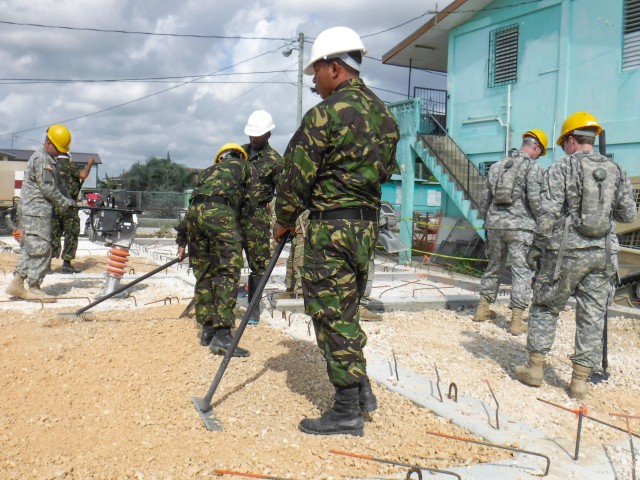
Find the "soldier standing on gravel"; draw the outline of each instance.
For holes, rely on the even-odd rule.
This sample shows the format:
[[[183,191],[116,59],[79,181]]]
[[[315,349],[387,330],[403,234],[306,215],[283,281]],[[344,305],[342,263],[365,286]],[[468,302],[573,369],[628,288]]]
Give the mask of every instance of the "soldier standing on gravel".
[[[275,125],[270,114],[263,110],[257,110],[250,115],[244,130],[245,134],[249,136],[250,142],[242,147],[247,153],[249,162],[256,168],[258,179],[257,186],[259,190],[258,205],[253,214],[247,217],[243,215],[240,219],[240,225],[242,237],[242,246],[246,256],[250,271],[248,279],[248,302],[250,303],[265,271],[271,255],[270,245],[271,237],[271,208],[270,203],[273,199],[276,186],[276,173],[280,168],[282,157],[269,144],[269,138]],[[259,302],[247,323],[251,325],[259,324],[260,312]]]
[[[559,314],[565,307],[570,295],[574,295],[576,302],[576,318],[575,353],[571,356],[573,370],[569,391],[570,397],[582,400],[587,396],[587,383],[592,371],[601,361],[605,315],[614,290],[617,265],[618,240],[615,234],[615,221],[630,223],[636,219],[637,209],[629,178],[626,172],[606,157],[595,152],[593,146],[602,129],[595,117],[586,112],[576,112],[568,117],[562,125],[562,132],[556,143],[563,149],[566,155],[555,162],[546,173],[547,190],[543,204],[543,213],[538,219],[533,243],[526,259],[533,270],[540,261],[535,283],[527,339],[528,363],[515,368],[516,379],[527,385],[537,387],[543,383],[544,356],[552,349]]]
[[[235,318],[234,310],[236,302],[241,269],[243,265],[241,237],[238,222],[238,216],[251,216],[257,204],[258,194],[256,169],[247,161],[247,153],[237,143],[226,143],[215,156],[214,164],[203,172],[193,193],[190,206],[186,214],[186,234],[179,232],[178,247],[178,258],[184,258],[186,237],[194,248],[189,252],[197,279],[194,293],[196,319],[203,327],[201,342],[203,346],[208,345],[213,354],[225,355],[232,341],[231,331]],[[236,347],[234,356],[250,356],[247,350]]]
[[[71,274],[80,272],[71,265],[71,261],[75,258],[80,230],[80,222],[78,210],[59,207],[55,207],[52,219],[52,258],[58,258],[61,253],[61,238],[63,234],[65,239],[62,253],[63,265],[60,273]],[[95,162],[94,157],[89,157],[86,166],[82,169],[72,162],[70,153],[63,153],[56,158],[58,179],[65,186],[71,200],[77,201],[84,180],[88,177]]]
[[[288,230],[294,235],[296,218],[306,209],[310,210],[302,273],[302,286],[306,312],[312,319],[318,345],[326,361],[330,381],[335,388],[334,406],[317,419],[304,418],[298,427],[305,433],[327,435],[340,434],[363,435],[363,412],[374,411],[378,406],[366,373],[366,361],[363,351],[367,338],[359,323],[359,303],[365,289],[370,258],[376,242],[382,183],[386,182],[396,170],[395,151],[399,135],[397,123],[386,107],[365,85],[359,77],[360,65],[366,50],[356,32],[346,27],[334,27],[320,33],[312,47],[310,61],[304,70],[305,74],[314,75],[314,84],[323,101],[306,113],[299,128],[290,141],[285,154],[283,172],[278,184],[276,203],[277,222],[274,228],[274,238],[277,243]]]
[[[529,130],[523,134],[523,142],[519,150],[512,149],[508,156],[491,166],[484,185],[481,203],[479,207],[480,217],[485,219],[484,227],[487,233],[487,255],[489,262],[481,280],[480,301],[473,320],[479,323],[490,319],[489,305],[496,300],[502,274],[509,256],[511,256],[512,287],[509,307],[512,311],[511,323],[508,330],[512,335],[520,335],[526,332],[527,326],[523,319],[523,314],[529,305],[532,293],[531,284],[533,273],[527,265],[526,254],[533,240],[533,232],[542,207],[543,169],[535,162],[539,157],[545,155],[548,143],[546,135],[540,130]]]
[[[14,278],[6,290],[9,295],[28,300],[33,299],[49,302],[56,302],[55,297],[48,297],[40,286],[48,271],[51,254],[51,219],[54,206],[66,208],[76,205],[74,201],[64,196],[58,185],[56,163],[55,157],[68,152],[71,141],[71,134],[65,126],[57,124],[48,128],[45,141],[42,147],[35,151],[28,161],[24,176],[18,209],[20,220],[20,229],[22,233],[20,259],[14,273]],[[23,288],[25,279],[30,289]]]

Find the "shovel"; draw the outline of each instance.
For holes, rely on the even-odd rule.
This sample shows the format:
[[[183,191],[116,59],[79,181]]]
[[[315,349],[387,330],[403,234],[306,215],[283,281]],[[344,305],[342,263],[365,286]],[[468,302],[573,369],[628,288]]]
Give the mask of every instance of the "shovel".
[[[290,233],[286,232],[282,237],[276,248],[272,257],[261,279],[242,319],[233,337],[230,345],[206,394],[203,398],[196,397],[192,397],[192,401],[206,428],[210,431],[222,431],[223,429],[221,424],[215,415],[211,403],[212,398],[222,378],[253,312],[261,300],[261,295],[268,280],[286,243],[290,238]]]

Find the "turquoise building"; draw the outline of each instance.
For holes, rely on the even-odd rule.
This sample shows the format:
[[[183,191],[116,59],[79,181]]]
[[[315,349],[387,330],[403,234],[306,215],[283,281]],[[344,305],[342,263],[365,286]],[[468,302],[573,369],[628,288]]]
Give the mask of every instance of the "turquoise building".
[[[437,92],[418,88],[416,98],[392,106],[400,121],[405,138],[399,159],[405,171],[412,170],[416,155],[427,165],[464,218],[483,237],[475,211],[483,176],[488,166],[502,157],[509,148],[520,146],[522,133],[530,129],[542,129],[549,137],[548,154],[540,159],[541,167],[546,168],[564,152],[555,144],[565,117],[577,111],[586,111],[594,115],[606,131],[606,151],[633,176],[640,175],[640,18],[640,0],[455,0],[415,32],[383,56],[383,63],[447,73],[446,102],[431,102]],[[409,113],[412,108],[420,112]]]

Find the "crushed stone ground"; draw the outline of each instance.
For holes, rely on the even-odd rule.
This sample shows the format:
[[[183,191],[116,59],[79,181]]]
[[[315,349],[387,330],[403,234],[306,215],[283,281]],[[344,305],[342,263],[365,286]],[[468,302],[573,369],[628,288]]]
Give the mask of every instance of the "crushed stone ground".
[[[240,344],[251,351],[251,358],[232,359],[213,401],[213,409],[224,425],[224,432],[207,432],[190,399],[205,394],[221,360],[199,345],[197,326],[192,318],[177,320],[193,292],[170,273],[162,273],[138,284],[132,299],[110,300],[97,307],[88,321],[58,314],[72,311],[87,300],[61,301],[43,306],[33,302],[9,301],[5,290],[18,257],[12,253],[1,253],[3,274],[0,278],[0,348],[3,368],[0,374],[0,479],[166,479],[211,478],[218,468],[284,478],[402,478],[408,469],[329,453],[335,449],[439,469],[498,460],[510,455],[504,451],[427,436],[425,430],[468,437],[469,433],[379,385],[373,386],[381,407],[368,418],[364,437],[305,435],[296,426],[304,416],[317,416],[332,403],[324,364],[310,332],[307,339],[295,339],[287,335],[285,325],[308,329],[308,317],[298,313],[280,321],[279,316],[247,329]],[[514,421],[523,421],[560,438],[575,436],[576,416],[541,403],[536,397],[574,408],[566,394],[575,326],[570,308],[561,315],[556,343],[545,371],[545,385],[539,389],[528,388],[513,379],[513,366],[525,361],[524,338],[506,334],[508,308],[497,305],[495,321],[479,324],[471,321],[472,311],[385,312],[383,321],[363,323],[370,339],[366,353],[396,359],[403,366],[432,378],[436,366],[445,385],[454,380],[462,393],[492,403],[487,380],[500,401],[501,411]],[[620,317],[610,319],[609,348],[611,380],[593,388],[588,400],[591,415],[624,427],[624,423],[608,415],[613,412],[640,414],[638,375],[640,330],[638,322]],[[86,255],[75,263],[84,270],[80,277],[55,274],[46,277],[43,289],[51,295],[92,298],[102,290],[102,255]],[[624,434],[587,422],[582,442],[603,445],[624,438]],[[134,257],[131,262],[138,274],[157,267],[157,259]]]

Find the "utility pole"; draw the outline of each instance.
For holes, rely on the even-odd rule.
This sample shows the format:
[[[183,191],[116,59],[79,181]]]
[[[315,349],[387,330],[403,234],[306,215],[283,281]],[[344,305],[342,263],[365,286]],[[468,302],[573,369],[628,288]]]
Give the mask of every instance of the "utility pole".
[[[297,120],[296,128],[300,126],[302,118],[303,87],[303,69],[304,47],[304,33],[300,32],[298,38],[298,44],[299,42],[298,51],[298,98],[297,113],[296,122]]]
[[[297,92],[297,110],[296,123],[297,121],[296,129],[301,123],[302,118],[303,86],[303,71],[304,49],[304,33],[300,32],[298,36],[298,47],[292,47],[282,52],[283,56],[289,57],[294,50],[298,50],[298,69]]]

